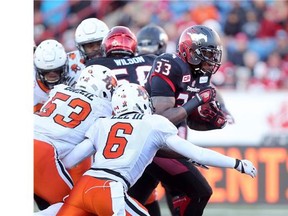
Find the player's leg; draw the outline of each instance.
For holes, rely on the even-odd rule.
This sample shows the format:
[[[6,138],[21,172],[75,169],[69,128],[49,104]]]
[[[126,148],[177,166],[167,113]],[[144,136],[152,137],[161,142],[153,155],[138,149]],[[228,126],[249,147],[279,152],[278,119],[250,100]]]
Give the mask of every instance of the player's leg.
[[[62,163],[58,158],[57,153],[53,146],[44,142],[38,140],[34,140],[34,193],[39,197],[47,201],[50,205],[55,203],[62,202],[64,197],[69,194],[73,186],[73,182],[69,174]]]
[[[92,164],[92,157],[89,157],[85,159],[74,167],[68,170],[69,173],[73,180],[74,184],[80,179],[84,172],[86,172],[89,168],[90,170],[90,168]]]
[[[194,216],[201,216],[212,194],[212,190],[210,186],[207,181],[197,168],[193,165],[185,160],[176,160],[172,159],[160,158],[155,157],[151,165],[147,170],[150,174],[155,176],[173,192],[172,196],[178,195],[178,200],[174,198],[173,199],[175,206],[176,206],[175,215]]]
[[[155,189],[157,186],[159,182],[157,179],[146,172],[145,171],[138,181],[129,189],[128,193],[129,195],[137,200],[147,208],[150,215],[156,216],[160,216],[161,214],[159,204],[157,199],[155,199]],[[150,199],[149,203],[146,202]]]
[[[139,202],[135,199],[131,197],[127,194],[126,193],[125,200],[125,205],[126,215],[131,216],[129,215],[134,216],[136,215],[141,216],[149,216],[148,210]]]
[[[122,183],[114,181],[104,178],[97,178],[85,175],[75,184],[73,189],[70,193],[68,197],[59,211],[57,216],[76,216],[89,215],[88,213],[96,215],[148,215],[147,210],[138,202],[125,193],[123,187]]]
[[[69,195],[65,200],[63,205],[58,212],[57,216],[65,216],[69,215],[69,216],[103,215],[113,215],[113,210],[112,205],[110,188],[109,183],[112,180],[104,179],[99,179],[91,176],[83,175],[78,181],[73,188]]]
[[[150,215],[155,216],[161,216],[161,213],[159,204],[157,194],[157,188],[155,188],[146,201],[144,205],[148,211]]]

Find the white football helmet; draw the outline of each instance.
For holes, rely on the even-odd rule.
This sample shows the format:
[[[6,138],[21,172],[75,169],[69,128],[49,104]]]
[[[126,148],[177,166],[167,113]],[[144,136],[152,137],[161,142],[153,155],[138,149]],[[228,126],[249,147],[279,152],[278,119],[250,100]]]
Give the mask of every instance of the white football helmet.
[[[79,50],[84,59],[88,59],[91,58],[90,55],[93,56],[97,55],[99,56],[101,54],[100,49],[91,54],[92,53],[87,54],[83,46],[83,45],[94,42],[99,42],[99,46],[100,46],[103,39],[109,31],[109,29],[107,25],[102,21],[96,18],[87,18],[80,23],[76,29],[75,34],[75,41],[77,49]]]
[[[141,86],[137,84],[133,83],[125,83],[123,84],[118,86],[114,92],[112,96],[112,106],[113,110],[116,115],[120,115],[128,113],[132,113],[135,112],[143,114],[151,114],[155,111],[154,110],[151,99],[147,91]]]
[[[75,89],[82,89],[99,97],[111,101],[112,95],[113,92],[117,85],[117,79],[113,73],[110,69],[104,66],[100,65],[90,65],[82,70],[80,75],[75,86]]]
[[[65,50],[62,44],[57,41],[53,39],[49,39],[42,41],[37,47],[34,54],[34,64],[37,74],[37,78],[41,80],[41,82],[49,88],[49,89],[53,88],[53,86],[64,82],[68,73],[68,58]],[[53,77],[53,79],[49,79],[49,75],[47,75],[51,72],[55,73],[59,75]]]

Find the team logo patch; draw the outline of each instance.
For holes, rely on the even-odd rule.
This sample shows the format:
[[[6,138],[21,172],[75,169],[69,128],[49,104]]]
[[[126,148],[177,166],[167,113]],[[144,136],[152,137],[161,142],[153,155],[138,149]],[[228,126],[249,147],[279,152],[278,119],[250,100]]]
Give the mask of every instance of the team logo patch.
[[[191,79],[191,75],[184,75],[182,78],[182,82],[189,82]]]
[[[201,78],[200,76],[199,82],[200,84],[207,83],[209,79],[208,76],[202,76]]]

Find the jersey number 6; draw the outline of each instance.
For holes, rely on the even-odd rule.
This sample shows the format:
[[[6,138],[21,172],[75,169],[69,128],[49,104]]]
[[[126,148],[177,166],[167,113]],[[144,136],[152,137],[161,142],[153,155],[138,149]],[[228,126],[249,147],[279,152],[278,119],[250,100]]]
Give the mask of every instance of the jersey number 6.
[[[126,138],[122,136],[117,136],[117,132],[120,131],[124,134],[132,135],[133,128],[131,124],[129,123],[123,123],[120,122],[115,124],[111,127],[107,140],[106,145],[104,149],[103,154],[106,159],[112,159],[121,157],[124,154],[125,148],[128,142]]]

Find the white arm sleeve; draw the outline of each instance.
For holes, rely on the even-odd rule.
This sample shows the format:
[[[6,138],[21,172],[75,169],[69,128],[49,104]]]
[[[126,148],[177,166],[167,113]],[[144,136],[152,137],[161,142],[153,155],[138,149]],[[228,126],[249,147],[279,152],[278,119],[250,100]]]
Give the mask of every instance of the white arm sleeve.
[[[166,143],[169,148],[170,148],[174,151],[188,158],[189,158],[198,163],[210,166],[228,168],[234,168],[234,167],[236,163],[236,159],[228,156],[226,156],[215,151],[205,148],[203,148],[193,144],[190,142],[181,138],[177,135],[172,135],[167,138]]]
[[[80,144],[76,145],[74,149],[62,159],[62,161],[64,165],[67,169],[70,169],[79,163],[86,158],[92,155],[95,151],[94,147],[90,139],[84,139]]]

